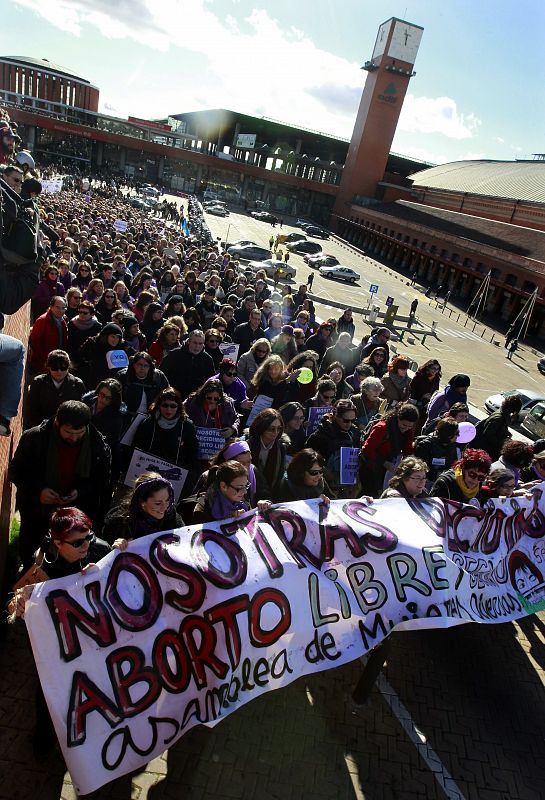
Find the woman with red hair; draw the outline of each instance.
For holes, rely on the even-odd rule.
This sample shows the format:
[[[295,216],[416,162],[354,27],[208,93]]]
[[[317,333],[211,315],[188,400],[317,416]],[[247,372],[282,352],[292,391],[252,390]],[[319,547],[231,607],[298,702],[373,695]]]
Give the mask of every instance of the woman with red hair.
[[[469,503],[479,494],[482,485],[489,473],[492,462],[490,456],[483,449],[467,448],[464,452],[462,458],[455,462],[452,467],[439,475],[431,489],[430,496],[453,500],[463,503]]]

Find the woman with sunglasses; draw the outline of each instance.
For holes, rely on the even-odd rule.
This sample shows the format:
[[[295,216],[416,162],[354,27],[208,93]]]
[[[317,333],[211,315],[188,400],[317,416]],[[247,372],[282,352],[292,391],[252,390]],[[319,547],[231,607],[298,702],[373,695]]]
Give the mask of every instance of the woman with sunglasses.
[[[290,503],[296,500],[314,500],[318,498],[328,505],[332,492],[324,479],[324,460],[318,451],[307,448],[295,454],[286,468],[286,472],[274,501],[281,503]]]
[[[371,351],[367,357],[362,359],[362,363],[370,365],[373,370],[374,377],[381,378],[384,376],[388,368],[388,354],[385,348],[381,347],[376,347]]]
[[[249,511],[252,505],[249,496],[251,487],[246,467],[237,460],[228,460],[218,466],[211,467],[208,476],[208,485],[206,491],[200,495],[195,506],[192,518],[192,524],[198,524],[235,518]],[[256,502],[258,509],[265,510],[272,504],[267,500],[261,500]]]
[[[67,291],[65,297],[67,305],[65,316],[67,320],[71,320],[77,316],[79,306],[83,298],[82,292],[76,287],[71,286]]]
[[[177,390],[169,387],[162,390],[151,404],[149,409],[149,413],[136,430],[133,441],[133,449],[138,449],[163,459],[171,464],[189,469],[193,468],[196,462],[198,447],[197,437],[194,424],[186,414],[180,394]]]
[[[218,374],[213,377],[221,382],[224,394],[231,398],[235,405],[237,412],[242,415],[252,407],[252,401],[248,400],[245,383],[238,377],[237,368],[235,362],[228,358],[223,358],[219,365],[219,369]]]
[[[247,439],[254,465],[261,471],[266,481],[271,493],[276,492],[284,474],[287,449],[287,441],[283,435],[284,426],[281,414],[276,409],[270,408],[258,413],[250,426]]]
[[[223,340],[222,334],[216,328],[210,328],[205,331],[205,350],[211,357],[214,363],[214,369],[217,370],[223,358],[223,354],[219,347]]]
[[[96,537],[92,529],[92,522],[85,513],[75,507],[65,507],[54,512],[49,523],[49,530],[35,556],[35,564],[51,579],[61,578],[80,573],[87,567],[98,562],[113,549],[123,549],[124,543],[120,540],[114,541],[112,547],[105,541]],[[36,721],[31,744],[36,758],[44,758],[52,752],[57,741],[56,736],[42,689],[38,681],[35,699],[35,713]],[[31,597],[33,585],[24,587],[21,594],[15,596],[8,606],[8,612],[23,618],[25,607],[24,600]]]
[[[226,441],[238,434],[239,417],[232,399],[224,392],[221,380],[214,378],[209,378],[202,386],[190,395],[184,403],[185,411],[196,427],[213,428],[221,430]]]
[[[113,312],[117,310],[122,309],[122,305],[118,298],[116,293],[112,287],[108,289],[105,289],[102,296],[95,307],[95,312],[99,320],[103,325],[111,321]]]
[[[338,400],[330,413],[326,413],[320,420],[316,429],[307,439],[306,446],[319,452],[325,461],[324,474],[332,492],[332,497],[343,498],[359,496],[357,485],[341,485],[341,448],[354,448],[359,447],[360,439],[360,432],[356,422],[356,409],[351,400]]]
[[[462,457],[453,464],[451,468],[439,475],[431,489],[430,496],[438,497],[455,500],[461,503],[469,503],[476,498],[489,473],[492,462],[490,456],[483,450],[471,448],[466,448]]]
[[[89,301],[83,300],[79,304],[78,309],[78,313],[68,324],[68,344],[67,349],[73,363],[76,368],[79,366],[80,360],[79,350],[90,337],[96,337],[100,332],[102,328],[102,324],[95,314],[95,307]]]
[[[92,275],[92,269],[90,264],[86,260],[82,260],[78,265],[75,277],[72,281],[72,286],[79,288],[83,292],[86,290],[90,282]]]

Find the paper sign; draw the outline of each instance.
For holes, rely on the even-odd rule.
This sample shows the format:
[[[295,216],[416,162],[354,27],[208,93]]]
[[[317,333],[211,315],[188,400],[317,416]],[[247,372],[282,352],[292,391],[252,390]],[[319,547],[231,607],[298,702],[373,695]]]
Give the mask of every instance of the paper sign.
[[[322,407],[310,407],[309,412],[309,416],[307,425],[306,430],[308,436],[315,431],[323,415],[333,410],[331,406],[324,406]]]
[[[229,358],[236,363],[238,358],[238,354],[240,345],[236,343],[224,343],[219,343],[219,348],[225,358]]]
[[[258,414],[264,409],[272,407],[273,398],[265,395],[259,395],[253,400],[253,405],[247,420],[246,426],[249,427]]]
[[[124,220],[118,219],[116,219],[113,225],[114,229],[118,232],[122,232],[122,233],[126,232],[128,226],[128,222]]]
[[[135,480],[144,472],[156,472],[171,483],[174,492],[174,496],[176,503],[178,499],[188,474],[187,470],[155,456],[135,448],[125,478],[124,482],[126,486],[134,487]]]
[[[42,192],[52,193],[56,193],[62,190],[62,179],[46,179],[41,181],[42,187]]]
[[[119,369],[127,367],[129,363],[129,360],[127,354],[124,350],[111,350],[106,353],[106,358],[109,369]]]
[[[198,453],[197,458],[200,460],[207,460],[216,456],[225,444],[225,438],[221,429],[202,427],[196,427],[198,443]]]
[[[359,465],[359,457],[360,449],[358,448],[340,447],[340,484],[347,485],[352,485],[356,484],[357,480]]]
[[[141,423],[145,418],[145,414],[137,413],[124,434],[121,440],[120,444],[127,446],[131,446],[135,436],[137,430]]]

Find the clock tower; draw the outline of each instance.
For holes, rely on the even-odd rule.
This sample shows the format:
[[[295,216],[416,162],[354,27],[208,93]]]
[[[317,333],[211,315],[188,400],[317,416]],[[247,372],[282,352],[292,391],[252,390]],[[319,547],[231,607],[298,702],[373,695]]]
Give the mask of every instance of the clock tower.
[[[380,25],[371,59],[362,67],[368,74],[362,96],[333,213],[338,217],[347,217],[354,196],[374,198],[376,194],[377,184],[383,177],[402,106],[410,80],[415,74],[413,68],[424,28],[396,18],[392,18]],[[333,227],[337,226],[334,218]]]

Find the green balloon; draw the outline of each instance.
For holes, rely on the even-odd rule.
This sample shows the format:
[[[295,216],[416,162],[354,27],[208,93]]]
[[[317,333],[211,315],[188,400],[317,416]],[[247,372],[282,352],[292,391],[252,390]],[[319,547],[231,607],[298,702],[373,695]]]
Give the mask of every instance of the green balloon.
[[[309,368],[302,368],[300,373],[297,378],[298,382],[302,384],[308,384],[313,381],[314,376],[312,370]]]

